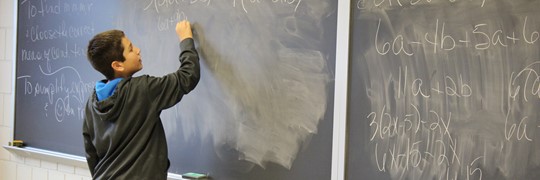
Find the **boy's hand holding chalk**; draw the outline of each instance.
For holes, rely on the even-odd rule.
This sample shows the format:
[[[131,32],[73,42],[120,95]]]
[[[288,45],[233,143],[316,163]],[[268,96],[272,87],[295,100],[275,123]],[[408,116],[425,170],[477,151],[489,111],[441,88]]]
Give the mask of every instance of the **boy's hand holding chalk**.
[[[176,25],[176,32],[178,36],[180,41],[181,41],[187,38],[191,38],[193,37],[190,23],[186,20],[185,20],[178,22]]]

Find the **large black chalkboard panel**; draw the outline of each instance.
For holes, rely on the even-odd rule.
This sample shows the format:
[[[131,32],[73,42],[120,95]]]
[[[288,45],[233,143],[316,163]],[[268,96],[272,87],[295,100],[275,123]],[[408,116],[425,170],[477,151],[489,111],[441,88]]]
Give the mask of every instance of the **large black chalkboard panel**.
[[[446,179],[540,179],[540,98],[539,93],[540,73],[540,1],[519,0],[461,1],[376,1],[360,0],[353,2],[351,20],[351,55],[348,114],[347,179]]]
[[[83,106],[95,82],[103,77],[90,67],[84,54],[88,40],[96,33],[109,29],[122,29],[134,44],[140,48],[144,69],[136,75],[147,74],[159,76],[177,69],[178,43],[174,28],[176,22],[185,19],[191,20],[202,65],[202,78],[197,88],[183,99],[180,104],[163,112],[162,117],[166,132],[171,162],[170,172],[181,174],[190,171],[208,173],[216,179],[329,179],[331,171],[332,128],[334,83],[336,22],[337,2],[327,0],[307,1],[260,1],[242,0],[220,1],[201,0],[183,1],[163,1],[159,0],[139,1],[41,0],[37,1],[23,0],[18,2],[19,12],[18,26],[15,139],[24,139],[29,146],[84,156],[81,131]]]

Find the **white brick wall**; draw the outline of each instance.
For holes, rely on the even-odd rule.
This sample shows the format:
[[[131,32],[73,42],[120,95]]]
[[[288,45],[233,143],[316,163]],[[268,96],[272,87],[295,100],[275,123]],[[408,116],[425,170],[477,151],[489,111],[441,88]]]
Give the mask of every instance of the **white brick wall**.
[[[2,28],[4,29],[0,29],[0,60],[5,60],[7,56],[6,57],[6,53],[7,47],[6,49],[7,42],[6,37],[7,39],[6,32],[6,28]]]
[[[12,81],[14,81],[12,65],[15,61],[13,57],[14,45],[14,34],[15,26],[13,20],[15,15],[14,10],[15,0],[0,0],[0,180],[32,180],[36,179],[43,180],[91,180],[88,169],[71,166],[43,160],[23,157],[13,154],[1,147],[7,144],[12,139],[13,131],[13,111],[14,109],[12,99],[13,94],[12,89]]]

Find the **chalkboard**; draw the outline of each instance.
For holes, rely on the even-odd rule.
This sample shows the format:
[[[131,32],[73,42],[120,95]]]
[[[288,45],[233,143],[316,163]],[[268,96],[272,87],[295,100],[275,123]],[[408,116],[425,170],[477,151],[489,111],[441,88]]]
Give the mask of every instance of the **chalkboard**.
[[[437,1],[417,0],[396,1],[390,0],[372,1],[356,0],[351,7],[351,50],[348,105],[347,162],[346,179],[439,179],[540,179],[540,75],[540,10],[540,1],[520,0],[441,0]]]
[[[191,20],[198,51],[201,55],[202,77],[196,89],[184,98],[178,105],[163,112],[162,118],[168,140],[171,165],[170,172],[180,174],[186,172],[209,173],[214,179],[330,179],[331,169],[332,128],[334,83],[336,22],[337,2],[332,0],[230,0],[222,1],[200,0],[181,1],[155,0],[137,1],[73,0],[18,0],[18,7],[15,115],[15,139],[22,139],[29,146],[71,154],[84,156],[81,130],[84,105],[96,81],[102,79],[102,75],[94,71],[86,59],[86,45],[93,35],[108,29],[121,29],[134,44],[140,48],[144,67],[137,75],[148,74],[159,77],[178,68],[178,41],[174,31],[175,22],[185,19]]]

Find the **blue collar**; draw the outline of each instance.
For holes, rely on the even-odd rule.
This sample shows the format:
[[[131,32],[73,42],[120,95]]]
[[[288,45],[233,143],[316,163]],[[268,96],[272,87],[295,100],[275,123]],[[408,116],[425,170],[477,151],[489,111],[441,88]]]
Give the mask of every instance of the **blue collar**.
[[[123,78],[117,78],[113,80],[107,82],[101,81],[96,82],[96,87],[95,85],[96,93],[98,101],[101,101],[109,97],[113,94],[115,89],[118,84]]]

